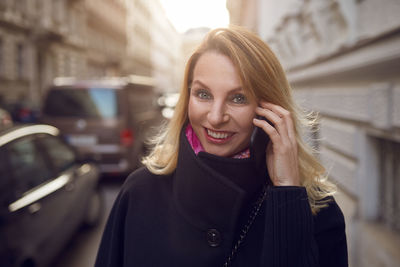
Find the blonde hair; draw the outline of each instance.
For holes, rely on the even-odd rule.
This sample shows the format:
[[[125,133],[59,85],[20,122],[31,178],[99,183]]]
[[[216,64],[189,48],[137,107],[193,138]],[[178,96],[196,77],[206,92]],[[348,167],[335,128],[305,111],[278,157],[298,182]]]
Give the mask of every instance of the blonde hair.
[[[299,170],[302,185],[306,188],[311,208],[314,214],[322,207],[326,205],[326,197],[332,195],[336,189],[334,185],[327,180],[326,171],[313,154],[312,149],[302,140],[300,131],[301,127],[312,127],[315,121],[308,118],[303,113],[294,103],[290,87],[283,69],[277,58],[268,46],[255,34],[239,26],[231,26],[227,28],[220,28],[210,31],[200,45],[189,59],[186,65],[183,84],[181,89],[180,96],[173,116],[164,130],[153,140],[154,148],[150,154],[143,159],[143,163],[152,173],[165,175],[173,172],[177,165],[180,133],[188,118],[189,87],[192,81],[194,68],[201,55],[208,51],[213,51],[227,56],[237,68],[244,90],[253,97],[279,105],[290,112],[294,121],[296,137],[298,144]]]

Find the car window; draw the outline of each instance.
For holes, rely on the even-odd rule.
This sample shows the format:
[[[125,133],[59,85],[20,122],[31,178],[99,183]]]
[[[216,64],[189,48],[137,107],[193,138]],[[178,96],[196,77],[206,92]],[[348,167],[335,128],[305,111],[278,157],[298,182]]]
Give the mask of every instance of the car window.
[[[43,112],[47,115],[51,116],[68,117],[102,118],[112,118],[117,116],[118,112],[116,89],[98,89],[94,88],[88,89],[65,89],[58,89],[50,91],[46,99]]]
[[[6,164],[7,164],[6,159],[4,152],[4,149],[0,148],[0,201],[0,211],[6,206],[10,203],[10,201],[15,199],[14,193],[12,189],[13,188],[12,179],[11,179],[9,171]]]
[[[3,186],[7,181],[9,179],[5,178],[9,175],[8,174],[6,166],[5,158],[3,149],[0,148],[0,178],[1,176],[0,183],[0,188],[3,188]]]
[[[63,141],[56,137],[47,135],[40,138],[40,141],[46,150],[49,155],[50,160],[57,172],[63,171],[72,165],[76,161],[76,156],[73,150],[67,145]]]
[[[25,192],[37,186],[51,178],[51,172],[49,167],[46,163],[44,155],[37,145],[35,143],[33,138],[24,138],[13,142],[7,145],[7,151],[10,165],[13,176],[17,189],[18,193],[22,195]]]

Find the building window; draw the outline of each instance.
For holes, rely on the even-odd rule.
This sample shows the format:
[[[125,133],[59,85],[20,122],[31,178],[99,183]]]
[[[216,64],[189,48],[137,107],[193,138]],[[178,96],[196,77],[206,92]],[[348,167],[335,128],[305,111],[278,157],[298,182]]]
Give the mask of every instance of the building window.
[[[23,78],[24,74],[24,46],[21,44],[17,44],[16,51],[16,68],[17,78],[19,79]]]
[[[378,139],[380,154],[379,161],[380,189],[379,187],[380,199],[380,219],[386,226],[395,231],[400,232],[400,156],[400,143],[383,139]]]

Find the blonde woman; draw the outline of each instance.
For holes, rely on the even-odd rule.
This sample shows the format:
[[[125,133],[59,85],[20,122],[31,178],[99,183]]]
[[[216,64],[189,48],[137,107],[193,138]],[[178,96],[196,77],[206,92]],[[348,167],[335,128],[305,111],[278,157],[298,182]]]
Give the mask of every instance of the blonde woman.
[[[325,179],[325,171],[300,137],[299,128],[307,122],[294,104],[290,88],[280,63],[266,44],[254,34],[242,28],[232,27],[212,30],[191,57],[186,66],[184,82],[174,116],[165,130],[158,138],[151,154],[144,159],[145,167],[137,170],[128,177],[114,205],[103,235],[95,267],[150,266],[284,266],[291,267],[314,266],[347,266],[347,253],[344,218],[340,209],[332,197],[335,187]]]

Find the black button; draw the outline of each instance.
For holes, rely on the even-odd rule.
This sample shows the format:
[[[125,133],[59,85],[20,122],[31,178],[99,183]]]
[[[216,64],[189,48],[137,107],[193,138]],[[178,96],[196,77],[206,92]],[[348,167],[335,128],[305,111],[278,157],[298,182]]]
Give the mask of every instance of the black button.
[[[212,247],[216,247],[220,245],[222,238],[221,240],[221,235],[218,230],[214,229],[209,229],[207,232],[207,240],[210,246]]]

